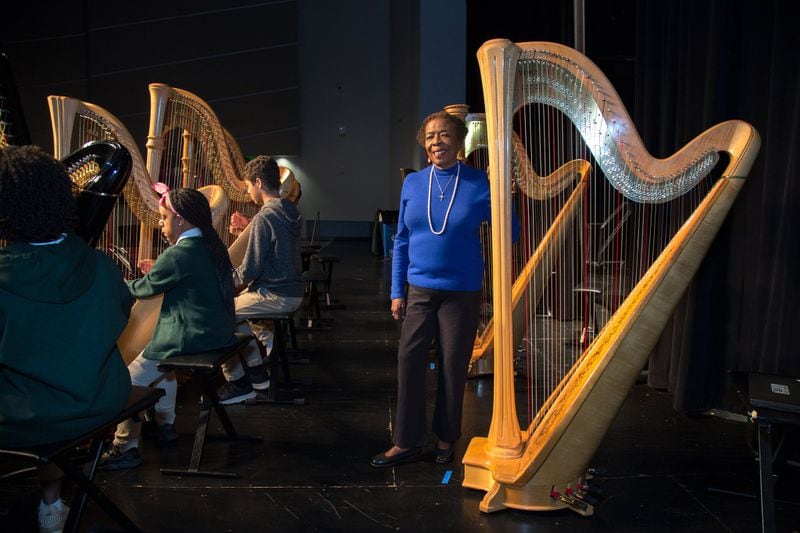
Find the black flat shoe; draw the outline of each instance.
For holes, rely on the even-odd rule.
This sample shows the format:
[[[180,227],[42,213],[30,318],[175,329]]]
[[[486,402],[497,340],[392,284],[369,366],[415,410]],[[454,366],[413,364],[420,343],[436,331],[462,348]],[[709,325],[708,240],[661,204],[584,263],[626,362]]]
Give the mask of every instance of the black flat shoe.
[[[384,452],[377,455],[371,459],[370,464],[374,467],[380,468],[393,466],[410,463],[419,460],[422,452],[422,447],[414,447],[392,456],[386,456]]]
[[[436,448],[434,455],[435,462],[438,464],[447,464],[453,461],[454,457],[454,446],[452,446],[448,449],[444,449]]]

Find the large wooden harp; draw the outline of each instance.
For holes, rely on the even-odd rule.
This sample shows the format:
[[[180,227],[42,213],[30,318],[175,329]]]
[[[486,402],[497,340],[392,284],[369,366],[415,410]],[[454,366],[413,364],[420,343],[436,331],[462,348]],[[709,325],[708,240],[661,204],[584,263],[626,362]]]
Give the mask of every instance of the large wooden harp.
[[[137,266],[139,260],[157,257],[167,245],[158,235],[158,196],[152,189],[154,180],[127,128],[113,115],[101,107],[94,104],[63,96],[49,96],[48,101],[50,108],[56,157],[88,142],[99,140],[112,140],[120,143],[130,153],[132,161],[131,177],[123,192],[123,202],[119,202],[113,211],[96,246],[112,257],[121,267],[127,278],[132,279],[142,275]],[[161,296],[137,301],[131,312],[128,325],[117,342],[126,363],[130,363],[149,341],[156,323],[161,304]],[[229,200],[221,186],[212,184],[197,188],[209,199],[214,227],[220,236],[226,236]]]
[[[503,39],[485,42],[478,53],[486,107],[492,206],[492,281],[495,355],[493,416],[487,437],[472,439],[464,458],[466,487],[487,491],[479,507],[486,513],[507,507],[530,510],[549,510],[570,507],[585,515],[594,511],[584,492],[588,465],[730,208],[754,160],[761,141],[749,123],[727,121],[705,131],[672,156],[660,159],[648,154],[616,92],[599,69],[580,53],[559,44],[536,42],[515,44]],[[532,200],[523,221],[523,237],[535,270],[524,291],[524,324],[515,324],[514,286],[510,229],[515,135],[520,141],[519,147],[543,173],[573,160],[589,161],[588,179],[569,182],[563,191],[543,196],[565,200]],[[537,220],[550,221],[546,232],[537,227]]]

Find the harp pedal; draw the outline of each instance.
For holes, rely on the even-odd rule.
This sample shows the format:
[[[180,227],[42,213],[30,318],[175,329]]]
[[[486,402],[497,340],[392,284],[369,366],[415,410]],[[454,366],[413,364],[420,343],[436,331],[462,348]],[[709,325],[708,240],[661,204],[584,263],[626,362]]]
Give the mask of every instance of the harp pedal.
[[[570,488],[566,488],[564,495],[554,490],[551,493],[551,498],[561,502],[568,506],[572,510],[583,516],[590,516],[594,514],[594,507],[589,503],[582,499],[583,494],[582,491],[576,491]]]

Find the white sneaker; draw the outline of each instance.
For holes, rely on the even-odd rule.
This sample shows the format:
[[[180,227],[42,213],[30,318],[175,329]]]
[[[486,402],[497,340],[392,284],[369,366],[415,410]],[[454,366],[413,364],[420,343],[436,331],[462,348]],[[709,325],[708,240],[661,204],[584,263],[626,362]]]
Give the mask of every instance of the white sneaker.
[[[69,512],[69,507],[60,499],[52,504],[46,504],[41,501],[38,510],[38,523],[40,533],[61,533],[66,523]]]
[[[267,379],[265,381],[258,383],[254,383],[256,382],[251,383],[252,388],[257,391],[265,391],[269,389],[270,385],[270,381],[271,380]]]

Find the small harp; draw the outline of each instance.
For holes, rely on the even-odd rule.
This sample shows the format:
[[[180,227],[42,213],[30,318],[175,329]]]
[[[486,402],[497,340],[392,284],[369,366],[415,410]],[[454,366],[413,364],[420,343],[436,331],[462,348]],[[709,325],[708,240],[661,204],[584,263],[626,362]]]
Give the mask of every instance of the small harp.
[[[492,206],[492,281],[494,349],[494,410],[488,436],[473,439],[464,458],[464,486],[487,491],[479,508],[486,513],[507,507],[530,510],[549,510],[569,507],[585,515],[594,510],[584,495],[587,467],[736,197],[759,149],[759,134],[747,123],[731,120],[708,129],[671,156],[660,160],[647,152],[619,98],[601,71],[588,59],[565,45],[537,42],[515,44],[503,39],[486,42],[478,52],[486,109]],[[544,193],[528,200],[522,215],[523,264],[532,269],[517,303],[511,239],[511,195],[515,159],[524,154],[543,175],[573,161],[587,162],[583,179],[565,181],[560,192],[532,175],[528,185],[544,187]],[[527,419],[517,415],[527,410]]]
[[[251,217],[257,208],[252,202],[247,191],[247,185],[242,176],[246,161],[240,147],[229,131],[222,126],[216,114],[206,102],[191,92],[160,83],[151,83],[149,87],[151,100],[150,123],[147,145],[148,170],[162,182],[189,187],[197,187],[214,184],[222,187],[231,200],[228,215],[236,210]],[[296,203],[300,196],[300,185],[289,168],[281,168],[281,195]],[[228,235],[222,242],[231,242],[232,237]]]

